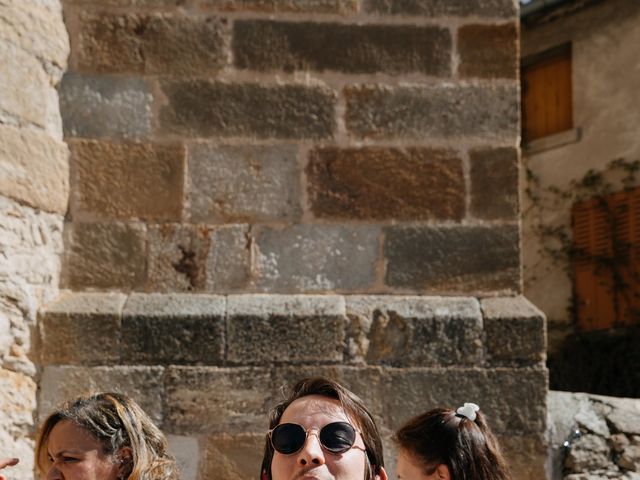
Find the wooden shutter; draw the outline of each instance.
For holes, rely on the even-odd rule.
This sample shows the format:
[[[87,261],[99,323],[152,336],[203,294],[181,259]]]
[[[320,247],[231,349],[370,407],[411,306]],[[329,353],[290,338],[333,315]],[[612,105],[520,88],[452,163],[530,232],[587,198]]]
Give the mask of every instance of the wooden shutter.
[[[609,196],[590,200],[574,205],[572,214],[574,242],[576,252],[574,260],[574,284],[577,306],[578,325],[581,330],[604,329],[622,325],[637,323],[640,311],[640,187],[631,191],[619,192]]]
[[[527,142],[542,137],[567,130],[573,127],[572,111],[571,52],[570,46],[564,46],[523,62],[522,71],[522,130],[523,140]]]

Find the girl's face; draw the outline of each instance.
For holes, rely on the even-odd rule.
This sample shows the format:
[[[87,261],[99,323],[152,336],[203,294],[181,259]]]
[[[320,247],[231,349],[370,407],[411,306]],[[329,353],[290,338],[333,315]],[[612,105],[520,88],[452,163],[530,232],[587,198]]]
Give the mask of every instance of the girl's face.
[[[117,480],[120,468],[120,463],[115,461],[112,455],[105,454],[102,444],[86,430],[72,422],[64,420],[57,423],[50,432],[47,443],[48,464],[46,480]]]
[[[397,474],[398,480],[450,480],[449,468],[444,464],[440,464],[431,469],[427,469],[413,454],[401,448],[399,454],[397,461]]]

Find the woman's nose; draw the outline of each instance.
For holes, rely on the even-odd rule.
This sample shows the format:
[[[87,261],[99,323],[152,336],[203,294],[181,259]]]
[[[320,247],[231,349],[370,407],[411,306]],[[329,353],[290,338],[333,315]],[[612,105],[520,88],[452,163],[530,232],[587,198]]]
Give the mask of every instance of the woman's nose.
[[[304,446],[298,454],[298,464],[302,466],[314,466],[323,465],[325,462],[324,452],[320,443],[317,431],[313,430],[309,431]]]
[[[63,478],[60,471],[54,463],[49,469],[46,476],[46,480],[62,480]]]

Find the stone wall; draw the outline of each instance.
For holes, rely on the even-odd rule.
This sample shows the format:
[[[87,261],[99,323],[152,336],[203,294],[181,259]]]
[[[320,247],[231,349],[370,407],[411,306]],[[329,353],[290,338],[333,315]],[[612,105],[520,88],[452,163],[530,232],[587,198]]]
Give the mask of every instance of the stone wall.
[[[580,480],[620,479],[631,480],[640,480],[640,400],[567,392],[551,391],[548,396],[550,441],[552,446],[550,460],[553,479]]]
[[[518,35],[516,2],[511,0],[438,2],[326,1],[248,1],[164,0],[159,2],[67,0],[64,8],[72,46],[69,69],[59,89],[65,132],[72,153],[70,219],[65,228],[66,251],[63,284],[72,289],[171,292],[201,292],[488,293],[517,294],[521,289],[517,183],[518,171],[519,100],[517,76]]]
[[[17,456],[22,459],[20,465],[11,470],[11,478],[32,478],[32,440],[36,402],[37,369],[33,356],[35,339],[32,335],[39,306],[57,295],[62,247],[63,216],[67,208],[68,194],[68,151],[62,140],[62,127],[56,87],[66,66],[69,47],[60,4],[57,0],[0,0],[0,451],[3,456]]]

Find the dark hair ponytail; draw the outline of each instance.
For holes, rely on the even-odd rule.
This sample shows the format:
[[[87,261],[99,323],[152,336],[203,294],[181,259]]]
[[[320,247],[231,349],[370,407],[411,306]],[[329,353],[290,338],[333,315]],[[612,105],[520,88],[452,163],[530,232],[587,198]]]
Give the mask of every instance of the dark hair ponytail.
[[[428,475],[432,474],[439,464],[448,466],[452,480],[511,480],[511,475],[498,443],[488,426],[482,413],[477,411],[475,420],[458,414],[452,409],[438,408],[425,413],[410,420],[396,433],[395,438],[400,448],[408,453],[422,465]]]

